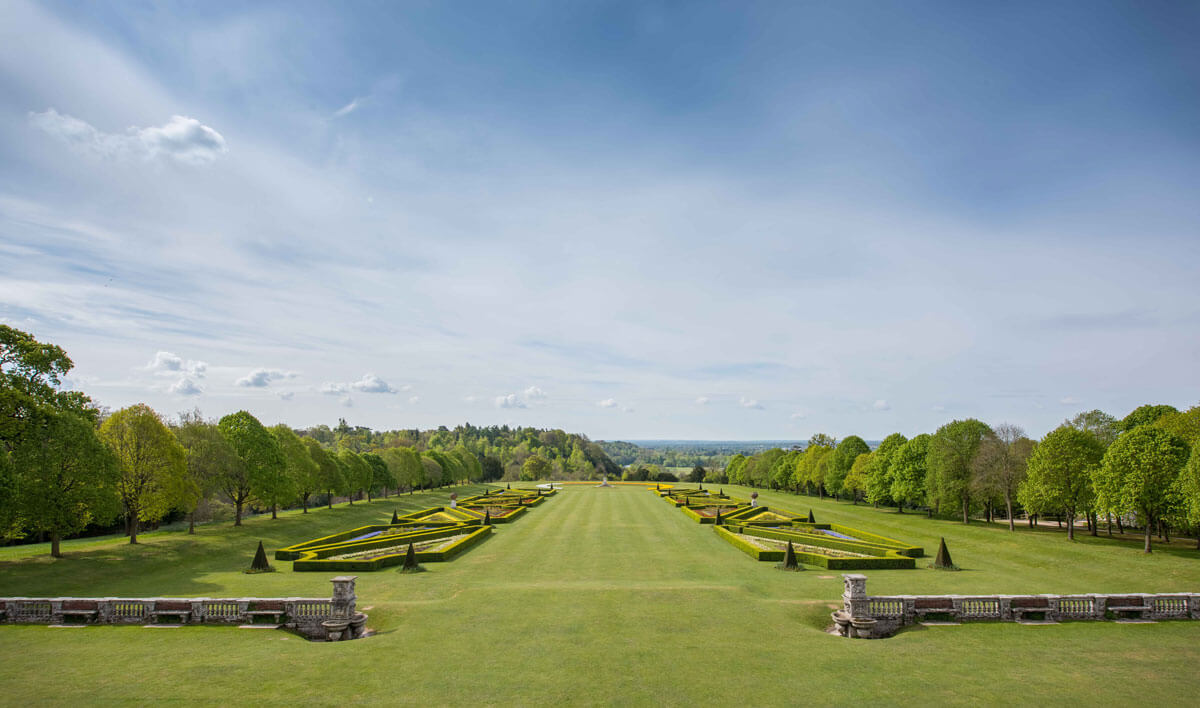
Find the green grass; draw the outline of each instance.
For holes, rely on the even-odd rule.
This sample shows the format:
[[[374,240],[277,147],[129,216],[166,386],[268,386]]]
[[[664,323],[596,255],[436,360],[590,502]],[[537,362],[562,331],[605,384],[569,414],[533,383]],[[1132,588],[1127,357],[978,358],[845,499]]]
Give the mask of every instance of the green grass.
[[[1200,621],[1150,624],[1075,623],[1037,627],[985,624],[914,629],[882,641],[851,641],[823,633],[831,609],[840,603],[841,575],[808,567],[804,573],[783,573],[754,561],[642,488],[571,486],[463,556],[412,576],[389,570],[359,575],[359,603],[378,635],[355,642],[318,645],[281,632],[209,627],[156,630],[128,627],[51,628],[34,626],[0,626],[0,703],[296,703],[841,705],[854,701],[915,704],[1047,703],[1103,696],[1106,702],[1194,703],[1194,666],[1200,658]],[[149,534],[134,548],[112,540],[69,543],[63,560],[32,556],[33,546],[0,550],[0,595],[328,595],[326,574],[293,573],[284,561],[276,574],[244,575],[259,537],[273,548],[387,518],[399,503],[429,507],[443,502],[447,493],[409,497],[248,522],[244,529],[206,527],[192,538],[181,533]],[[1186,591],[1200,588],[1200,553],[1180,546],[1144,557],[1137,542],[1084,538],[1071,545],[1062,534],[957,523],[772,492],[760,492],[760,502],[807,514],[924,546],[930,555],[943,535],[962,573],[919,570],[867,572],[869,593]]]

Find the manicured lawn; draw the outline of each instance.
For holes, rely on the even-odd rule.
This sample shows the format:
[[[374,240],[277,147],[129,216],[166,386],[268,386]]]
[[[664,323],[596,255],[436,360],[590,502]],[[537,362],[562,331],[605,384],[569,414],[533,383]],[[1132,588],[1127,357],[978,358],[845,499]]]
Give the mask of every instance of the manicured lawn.
[[[811,568],[786,574],[751,559],[642,488],[571,486],[452,563],[428,565],[430,572],[406,576],[391,569],[359,576],[358,593],[376,636],[354,642],[317,645],[282,632],[209,627],[180,629],[0,627],[0,703],[197,701],[201,703],[664,704],[832,705],[860,701],[913,704],[1060,703],[1066,700],[1194,705],[1200,622],[1145,624],[1077,623],[1037,627],[985,624],[914,629],[884,641],[852,641],[824,634],[829,611],[840,602],[841,575]],[[250,521],[243,529],[208,527],[192,538],[180,533],[151,534],[136,548],[111,540],[67,544],[63,561],[31,556],[31,548],[0,549],[0,595],[328,595],[326,574],[292,572],[284,561],[274,574],[243,575],[259,537],[271,549],[353,526],[386,520],[393,510],[441,504],[447,492]],[[868,571],[868,592],[982,592],[1179,591],[1200,588],[1200,553],[1180,548],[1143,556],[1137,543],[1083,537],[1072,545],[1060,534],[955,523],[785,494],[760,492],[762,502],[905,540],[933,549],[943,535],[963,572],[911,571]]]

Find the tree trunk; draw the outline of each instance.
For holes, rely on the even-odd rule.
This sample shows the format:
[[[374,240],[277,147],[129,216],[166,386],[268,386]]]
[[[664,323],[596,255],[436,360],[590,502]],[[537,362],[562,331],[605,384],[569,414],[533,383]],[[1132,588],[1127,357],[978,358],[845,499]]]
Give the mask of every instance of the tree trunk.
[[[897,507],[898,509],[898,513],[903,514],[903,503],[901,502],[902,503],[898,503]]]
[[[1015,525],[1013,517],[1012,507],[1011,492],[1006,491],[1005,495],[1006,513],[1010,532],[1015,531]]]
[[[1151,545],[1152,541],[1152,524],[1148,520],[1145,525],[1144,540],[1144,553],[1151,553],[1152,551]]]
[[[137,544],[138,520],[138,510],[135,508],[131,508],[128,517],[130,544]]]
[[[1122,520],[1119,514],[1116,519],[1118,527],[1118,532],[1122,535],[1126,534],[1125,533]]]
[[[60,544],[61,536],[59,532],[55,531],[50,531],[51,552],[51,556],[55,558],[61,558],[62,556],[60,548]]]
[[[189,516],[189,526],[188,535],[194,535],[195,531],[194,529],[195,525],[195,510],[193,509]]]
[[[1071,513],[1067,515],[1067,521],[1068,539],[1074,541],[1074,528],[1075,514]]]
[[[271,508],[272,512],[272,520],[277,520],[277,505],[273,503]]]
[[[310,495],[306,494],[302,496],[302,509],[303,509],[302,513],[307,514],[307,504],[309,500],[309,496]]]
[[[1090,529],[1090,535],[1094,537],[1098,537],[1098,516],[1095,512],[1090,512],[1089,516],[1091,524]]]
[[[331,490],[327,499],[328,507],[330,509],[332,509],[332,504],[333,494],[332,490]]]
[[[1112,517],[1110,512],[1106,512],[1107,533],[1110,538],[1112,537]]]
[[[962,509],[963,523],[965,524],[969,523],[969,497],[964,496],[962,500]]]
[[[242,514],[243,500],[235,500],[235,526],[242,526]]]

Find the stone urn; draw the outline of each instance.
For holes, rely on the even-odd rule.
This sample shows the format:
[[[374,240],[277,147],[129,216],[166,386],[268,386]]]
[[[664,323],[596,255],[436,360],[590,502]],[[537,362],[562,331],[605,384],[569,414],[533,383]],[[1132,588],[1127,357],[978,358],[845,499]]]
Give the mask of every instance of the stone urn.
[[[341,641],[352,620],[339,618],[332,618],[322,621],[322,625],[326,631],[326,641]]]
[[[368,618],[367,614],[360,612],[356,612],[354,616],[349,623],[349,638],[357,638],[361,637],[364,631],[366,622]]]
[[[851,636],[859,638],[869,639],[873,637],[873,630],[877,620],[870,618],[851,618]]]

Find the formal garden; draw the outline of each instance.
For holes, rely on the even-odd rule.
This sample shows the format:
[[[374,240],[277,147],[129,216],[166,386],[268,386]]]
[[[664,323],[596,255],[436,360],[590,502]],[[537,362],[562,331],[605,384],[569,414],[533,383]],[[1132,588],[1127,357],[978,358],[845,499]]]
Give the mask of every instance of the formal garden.
[[[597,489],[594,484],[566,486],[476,547],[448,562],[426,563],[427,573],[407,573],[395,565],[357,576],[357,609],[367,615],[367,636],[352,642],[311,642],[293,633],[214,626],[0,626],[0,675],[9,701],[161,701],[224,702],[232,695],[262,703],[428,702],[711,703],[713,685],[746,686],[760,702],[842,703],[848,700],[966,704],[1009,691],[1017,702],[1043,702],[1086,692],[1113,700],[1140,700],[1152,679],[1158,703],[1190,704],[1200,622],[1166,621],[1126,624],[1104,622],[915,624],[885,641],[848,641],[829,632],[832,612],[843,606],[844,573],[802,561],[804,573],[779,572],[775,563],[753,563],[704,522],[709,509],[683,484],[671,495],[644,484]],[[532,484],[522,491],[478,484],[303,512],[248,519],[240,527],[205,525],[189,536],[184,530],[145,533],[135,546],[118,537],[64,541],[62,558],[52,558],[39,544],[0,549],[0,595],[36,597],[329,597],[332,572],[294,572],[275,559],[276,572],[251,574],[246,571],[260,539],[270,552],[340,537],[368,528],[454,522],[431,515],[496,513],[512,499],[545,499]],[[960,523],[839,502],[732,486],[706,496],[725,514],[753,508],[777,529],[807,526],[810,513],[829,530],[857,529],[863,542],[898,538],[926,550],[946,538],[960,572],[935,571],[923,556],[913,569],[866,569],[872,592],[896,596],[1067,593],[1173,593],[1197,587],[1200,571],[1191,544],[1175,541],[1146,556],[1137,541],[1084,536],[1067,545],[1048,527],[1009,532],[1001,524]]]

